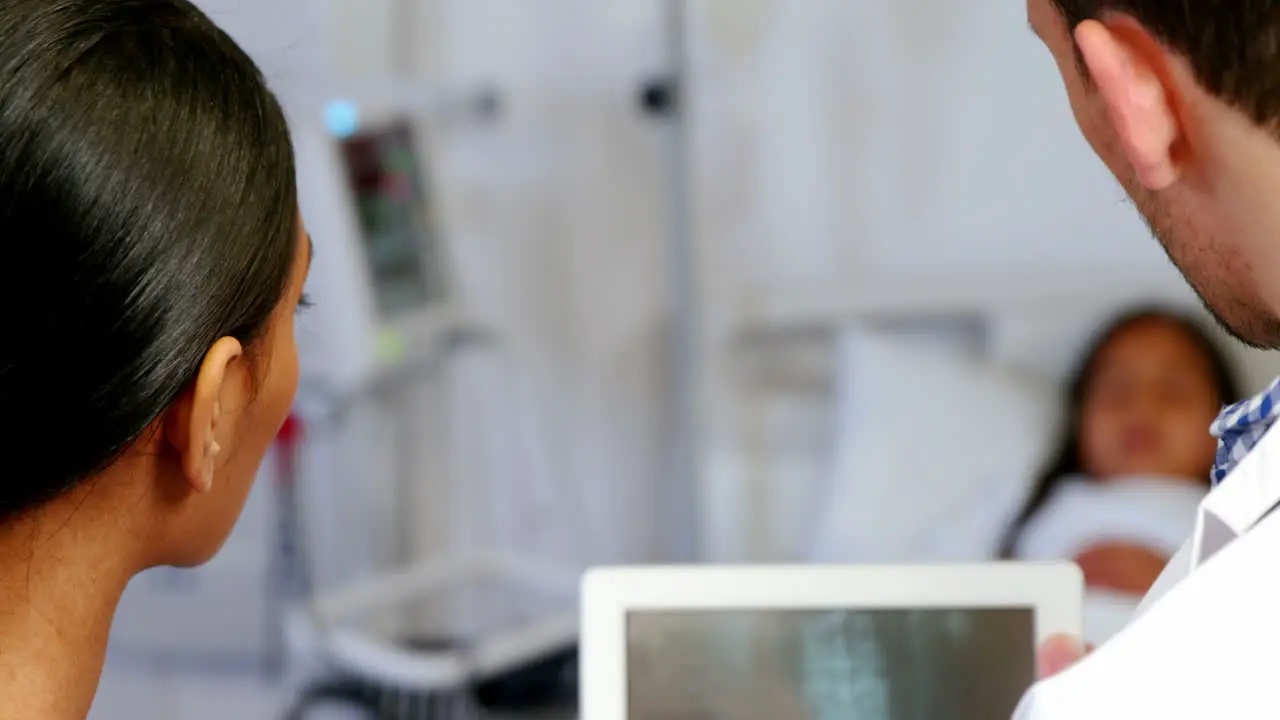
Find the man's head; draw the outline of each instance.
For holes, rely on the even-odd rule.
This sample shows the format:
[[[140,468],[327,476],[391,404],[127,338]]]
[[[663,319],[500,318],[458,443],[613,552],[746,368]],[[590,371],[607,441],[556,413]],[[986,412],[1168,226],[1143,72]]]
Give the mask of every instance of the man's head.
[[[1053,54],[1064,79],[1075,117],[1086,139],[1123,186],[1171,258],[1221,323],[1242,340],[1256,346],[1280,348],[1280,0],[1234,0],[1230,2],[1180,0],[1027,0],[1031,25]]]

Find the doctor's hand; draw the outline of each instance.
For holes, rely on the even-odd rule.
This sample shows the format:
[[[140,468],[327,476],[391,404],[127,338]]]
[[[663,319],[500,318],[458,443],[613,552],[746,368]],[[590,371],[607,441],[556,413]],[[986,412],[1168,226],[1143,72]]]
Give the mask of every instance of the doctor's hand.
[[[1037,654],[1037,666],[1039,679],[1047,679],[1067,669],[1083,658],[1094,649],[1091,645],[1087,647],[1076,637],[1065,635],[1058,635],[1050,638],[1041,646]]]

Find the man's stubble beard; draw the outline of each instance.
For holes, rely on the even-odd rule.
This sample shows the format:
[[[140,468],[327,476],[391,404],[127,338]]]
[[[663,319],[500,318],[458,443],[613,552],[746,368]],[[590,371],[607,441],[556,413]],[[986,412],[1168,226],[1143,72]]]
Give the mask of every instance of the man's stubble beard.
[[[1280,319],[1262,307],[1240,297],[1241,285],[1248,280],[1240,277],[1233,293],[1230,266],[1234,263],[1225,254],[1223,246],[1213,237],[1187,237],[1197,233],[1191,222],[1180,222],[1164,204],[1145,189],[1135,183],[1128,187],[1128,194],[1134,206],[1169,259],[1195,293],[1206,311],[1229,336],[1249,347],[1267,350],[1280,349]],[[1183,228],[1186,234],[1180,233],[1178,228]]]

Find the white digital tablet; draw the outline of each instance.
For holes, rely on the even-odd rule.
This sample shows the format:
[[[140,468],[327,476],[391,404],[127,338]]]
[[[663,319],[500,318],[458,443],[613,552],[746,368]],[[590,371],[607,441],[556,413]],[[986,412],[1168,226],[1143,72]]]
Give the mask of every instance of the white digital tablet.
[[[1056,633],[1081,634],[1083,577],[1073,564],[994,563],[981,565],[618,568],[590,571],[583,583],[581,643],[581,717],[596,720],[908,720],[919,718],[1007,719],[1035,677],[1035,648]]]

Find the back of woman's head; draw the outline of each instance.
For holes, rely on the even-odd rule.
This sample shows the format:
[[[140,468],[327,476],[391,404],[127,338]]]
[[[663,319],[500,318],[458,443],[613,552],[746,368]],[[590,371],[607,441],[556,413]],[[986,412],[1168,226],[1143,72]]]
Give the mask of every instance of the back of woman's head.
[[[200,369],[205,354],[219,338],[233,337],[252,350],[287,287],[294,263],[298,227],[293,156],[284,114],[254,65],[235,43],[186,0],[6,0],[0,7],[0,283],[0,406],[6,418],[0,449],[11,465],[0,488],[0,513],[19,513],[54,497],[110,465],[183,393]]]
[[[1180,356],[1189,355],[1194,358],[1184,374],[1194,374],[1202,378],[1194,387],[1203,387],[1204,401],[1190,399],[1197,409],[1194,418],[1206,411],[1210,417],[1201,425],[1191,421],[1192,442],[1166,441],[1163,456],[1175,455],[1171,464],[1182,468],[1188,458],[1200,458],[1199,446],[1207,447],[1208,461],[1212,460],[1212,441],[1208,433],[1212,414],[1224,406],[1240,400],[1241,392],[1230,363],[1215,340],[1198,321],[1176,311],[1159,307],[1141,307],[1123,313],[1100,330],[1086,348],[1066,386],[1065,418],[1061,430],[1061,438],[1035,482],[1027,502],[1006,533],[1001,548],[1001,556],[1012,557],[1023,528],[1048,501],[1061,483],[1070,477],[1099,474],[1102,469],[1088,466],[1088,440],[1100,436],[1111,446],[1107,449],[1123,448],[1126,442],[1145,444],[1135,455],[1145,455],[1134,466],[1152,465],[1151,454],[1161,455],[1160,441],[1140,427],[1137,439],[1114,438],[1125,430],[1108,425],[1090,433],[1086,425],[1087,410],[1104,367],[1104,361],[1124,338],[1132,336],[1143,342],[1137,347],[1145,357],[1172,353],[1167,343],[1153,343],[1149,334],[1145,337],[1133,336],[1132,331],[1142,328],[1161,330],[1165,339],[1176,336]],[[1179,385],[1172,390],[1166,387],[1161,391],[1181,404],[1185,383],[1178,379]],[[1162,413],[1162,407],[1143,408],[1145,413]],[[1148,365],[1164,373],[1169,364]],[[1132,387],[1119,390],[1132,399]],[[1203,480],[1207,483],[1209,467],[1205,467]],[[1162,473],[1153,468],[1147,472]]]

